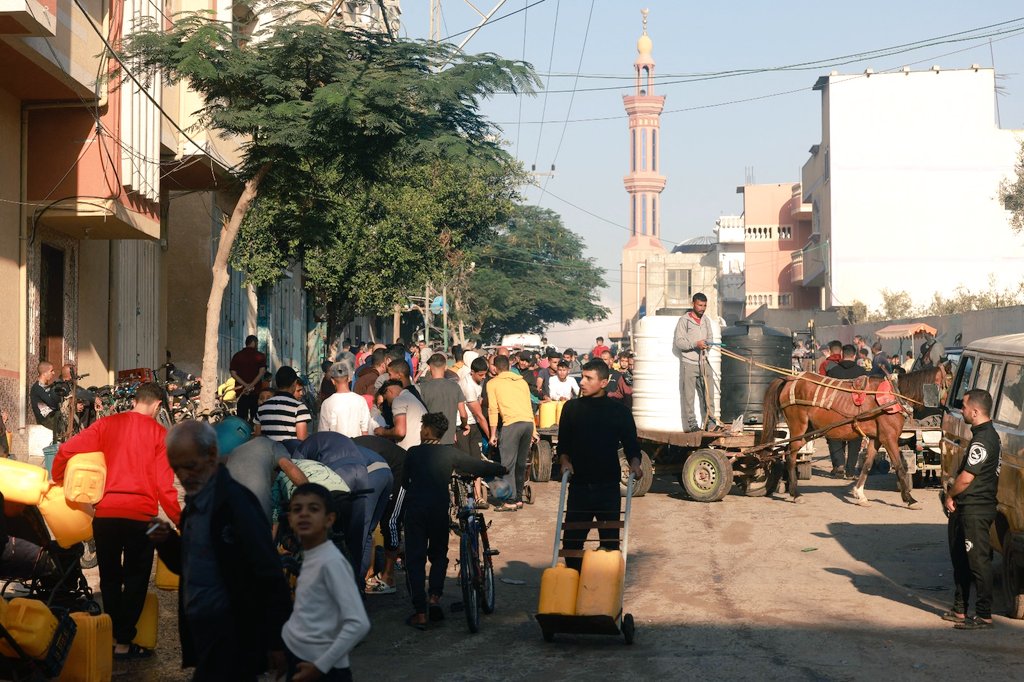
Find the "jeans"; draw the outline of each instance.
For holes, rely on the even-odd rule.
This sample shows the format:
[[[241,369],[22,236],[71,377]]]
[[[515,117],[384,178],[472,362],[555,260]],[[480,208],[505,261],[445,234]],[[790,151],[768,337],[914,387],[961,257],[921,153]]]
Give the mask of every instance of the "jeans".
[[[621,503],[620,483],[616,481],[612,483],[570,483],[569,487],[565,518],[566,523],[601,521],[618,521]],[[581,550],[590,529],[565,528],[563,535],[563,550]],[[619,549],[619,528],[599,528],[598,532],[601,541],[600,546],[605,549],[614,550]],[[582,557],[565,557],[566,567],[580,570],[582,563]]]
[[[427,613],[427,594],[424,590],[424,583],[427,578],[426,561],[430,560],[429,583],[429,595],[438,597],[442,596],[448,562],[447,555],[450,528],[447,508],[436,510],[409,508],[406,512],[404,525],[405,538],[406,573],[410,593],[416,613]]]
[[[92,521],[104,611],[111,616],[114,641],[120,644],[130,644],[136,635],[136,624],[143,610],[153,563],[154,549],[145,533],[149,523],[142,521],[114,518],[97,518]]]
[[[964,614],[969,604],[972,582],[976,591],[975,613],[978,618],[990,619],[993,587],[993,574],[991,565],[990,528],[995,518],[996,510],[994,506],[976,505],[957,508],[949,517],[947,526],[950,555],[953,568],[955,587],[953,611]]]
[[[521,502],[525,478],[525,470],[534,428],[534,424],[530,422],[517,422],[504,425],[499,433],[499,442],[500,463],[507,468],[508,472],[503,479],[511,486],[515,493],[514,502]]]
[[[356,576],[357,583],[362,589],[363,583],[363,577],[369,570],[373,555],[373,532],[380,522],[389,504],[393,482],[392,471],[387,468],[380,468],[368,473],[369,481],[375,492],[365,499],[366,507],[364,514],[363,545],[359,570]]]

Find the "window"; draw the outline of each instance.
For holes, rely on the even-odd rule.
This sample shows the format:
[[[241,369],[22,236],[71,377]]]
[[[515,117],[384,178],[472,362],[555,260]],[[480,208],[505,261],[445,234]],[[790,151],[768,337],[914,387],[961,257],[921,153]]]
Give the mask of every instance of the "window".
[[[657,131],[652,129],[651,136],[652,140],[651,149],[651,170],[657,172]]]
[[[641,199],[641,234],[646,235],[647,233],[647,196],[642,194]]]
[[[641,74],[641,86],[639,92],[640,95],[646,95],[648,90],[650,86],[650,72],[648,66],[643,66]]]
[[[963,405],[963,396],[969,388],[969,383],[973,369],[975,360],[975,356],[971,355],[964,355],[960,365],[953,392],[953,397],[951,404],[953,408],[962,409]]]
[[[666,301],[668,305],[679,304],[684,304],[690,301],[690,270],[681,268],[670,268],[666,270]]]
[[[657,235],[658,230],[657,227],[658,226],[657,219],[657,197],[652,197],[651,202],[652,206],[651,213],[651,235]]]
[[[828,148],[826,148],[824,156],[824,167],[823,178],[825,182],[828,182],[830,178],[830,152]]]
[[[637,231],[637,199],[634,194],[632,197],[632,223],[631,221],[632,234],[636,235]]]
[[[987,390],[991,395],[993,392],[993,386],[998,384],[1000,366],[996,362],[990,361],[980,361],[973,388]]]
[[[1024,405],[1024,368],[1019,364],[1011,363],[1006,366],[1002,387],[998,400],[998,404],[995,415],[995,421],[1018,427],[1021,423],[1022,409]]]
[[[647,168],[647,132],[645,128],[641,134],[641,170],[646,172]]]
[[[631,169],[635,172],[637,168],[636,153],[636,130],[634,129],[632,133]]]

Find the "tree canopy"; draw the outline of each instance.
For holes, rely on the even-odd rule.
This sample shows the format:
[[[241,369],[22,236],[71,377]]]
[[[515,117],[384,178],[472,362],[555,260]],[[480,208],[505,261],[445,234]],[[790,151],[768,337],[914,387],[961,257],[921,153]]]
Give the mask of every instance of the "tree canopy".
[[[220,21],[210,12],[181,13],[167,26],[150,21],[123,39],[120,79],[160,72],[168,84],[183,82],[205,99],[196,124],[242,140],[244,160],[237,172],[243,187],[229,221],[223,226],[212,269],[213,283],[207,308],[202,404],[210,408],[217,383],[217,332],[229,258],[245,223],[245,246],[235,251],[235,261],[257,281],[272,281],[286,262],[301,258],[310,268],[309,282],[329,296],[331,289],[355,294],[359,303],[379,310],[396,297],[395,290],[437,264],[452,247],[469,243],[510,205],[516,166],[497,141],[496,128],[480,113],[480,100],[498,92],[533,92],[539,81],[530,66],[490,54],[469,55],[448,44],[405,40],[344,26],[333,16],[339,3],[257,2],[251,6],[254,30]]]
[[[559,215],[550,209],[518,205],[507,224],[495,226],[493,238],[469,252],[475,266],[467,279],[462,306],[455,312],[483,339],[494,339],[503,334],[521,332],[541,332],[551,324],[566,323],[579,319],[593,321],[605,319],[611,312],[599,302],[599,290],[604,284],[604,271],[583,255],[585,246],[581,237],[564,226]]]
[[[1010,213],[1010,224],[1013,231],[1019,233],[1024,230],[1024,142],[1022,142],[1021,148],[1015,168],[1016,178],[1012,180],[1005,180],[1000,187],[1000,195],[1005,207]]]

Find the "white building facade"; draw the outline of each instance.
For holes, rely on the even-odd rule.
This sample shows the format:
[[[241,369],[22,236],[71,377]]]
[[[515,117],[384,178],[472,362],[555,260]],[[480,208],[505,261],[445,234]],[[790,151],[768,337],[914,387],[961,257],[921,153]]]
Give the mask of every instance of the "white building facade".
[[[927,305],[936,291],[947,295],[959,285],[976,290],[989,288],[991,279],[1001,288],[1017,284],[1024,269],[1024,235],[1013,234],[999,194],[1000,182],[1012,178],[1023,132],[999,129],[995,120],[995,70],[975,67],[969,69],[912,71],[879,74],[831,75],[820,78],[813,88],[822,92],[822,143],[811,147],[811,157],[803,167],[803,201],[812,205],[812,236],[803,251],[805,286],[826,286],[825,304],[846,305],[858,300],[874,308],[882,302],[881,289],[908,292],[916,305]]]

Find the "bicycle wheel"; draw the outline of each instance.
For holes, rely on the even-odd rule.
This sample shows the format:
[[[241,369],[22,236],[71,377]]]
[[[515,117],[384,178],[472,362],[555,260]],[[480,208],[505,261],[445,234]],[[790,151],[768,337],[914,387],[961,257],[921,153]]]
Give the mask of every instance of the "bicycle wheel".
[[[463,533],[460,544],[460,580],[462,591],[464,611],[466,616],[467,624],[470,632],[475,633],[479,632],[480,602],[478,588],[476,584],[476,563],[472,548],[471,533]]]
[[[483,549],[484,551],[482,561],[482,579],[481,584],[482,602],[481,606],[484,614],[491,614],[495,611],[496,597],[496,592],[495,581],[492,557],[486,553],[487,546],[485,542]]]

